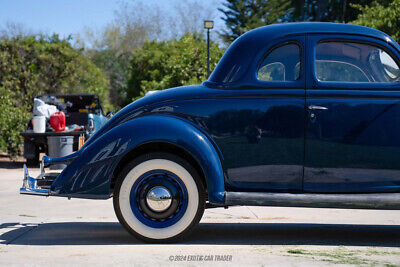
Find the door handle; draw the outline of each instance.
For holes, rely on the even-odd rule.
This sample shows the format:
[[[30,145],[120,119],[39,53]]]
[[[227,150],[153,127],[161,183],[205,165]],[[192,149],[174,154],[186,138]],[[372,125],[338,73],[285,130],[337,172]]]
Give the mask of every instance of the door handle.
[[[309,108],[307,109],[312,110],[328,110],[328,108],[323,106],[311,105],[307,107]]]

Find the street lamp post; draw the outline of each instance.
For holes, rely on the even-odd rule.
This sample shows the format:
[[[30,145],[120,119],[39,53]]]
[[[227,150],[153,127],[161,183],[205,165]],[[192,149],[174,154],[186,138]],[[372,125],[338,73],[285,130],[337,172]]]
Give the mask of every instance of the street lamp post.
[[[205,20],[204,23],[204,28],[207,29],[207,78],[209,77],[210,73],[210,39],[210,29],[213,29],[213,21],[211,20]]]

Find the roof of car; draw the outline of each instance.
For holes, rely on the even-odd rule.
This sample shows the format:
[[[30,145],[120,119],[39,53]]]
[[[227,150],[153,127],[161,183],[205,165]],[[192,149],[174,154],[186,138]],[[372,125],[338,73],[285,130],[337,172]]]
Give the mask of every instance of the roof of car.
[[[239,39],[243,37],[248,38],[267,38],[270,40],[287,35],[307,33],[327,33],[350,34],[356,34],[370,36],[376,38],[387,40],[388,35],[378,30],[363,26],[357,25],[339,23],[317,22],[301,22],[297,23],[289,23],[273,24],[266,26],[260,27],[250,31],[242,35]]]
[[[231,72],[244,72],[258,51],[272,40],[286,36],[302,34],[345,34],[360,35],[380,39],[397,48],[400,49],[399,45],[388,35],[378,30],[362,26],[349,24],[320,22],[301,22],[299,23],[291,23],[273,24],[254,29],[244,34],[235,40],[230,46],[205,84],[207,86],[211,85],[229,83],[226,79],[231,76]],[[235,66],[241,66],[241,69],[235,70]]]

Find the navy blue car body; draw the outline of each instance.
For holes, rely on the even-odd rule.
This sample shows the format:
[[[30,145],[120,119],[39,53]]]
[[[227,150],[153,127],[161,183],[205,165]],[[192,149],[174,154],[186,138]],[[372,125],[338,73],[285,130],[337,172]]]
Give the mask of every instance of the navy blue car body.
[[[148,95],[123,108],[89,139],[79,151],[65,158],[44,158],[44,166],[62,161],[70,163],[51,185],[51,194],[71,197],[94,198],[108,198],[112,196],[116,177],[127,162],[143,153],[162,150],[178,154],[188,159],[200,173],[205,184],[209,203],[215,205],[279,205],[280,198],[283,206],[304,206],[347,207],[343,203],[348,201],[324,199],[323,194],[334,196],[357,195],[354,200],[361,202],[358,196],[372,197],[379,203],[379,193],[393,193],[385,196],[395,196],[400,190],[400,83],[396,80],[378,80],[380,76],[393,78],[394,71],[376,76],[381,70],[368,69],[365,65],[380,56],[387,60],[388,56],[399,66],[400,47],[394,40],[382,32],[361,26],[326,23],[295,23],[271,25],[253,30],[238,38],[229,48],[208,80],[199,85],[174,88]],[[276,48],[290,45],[295,46],[297,57],[292,62],[289,48],[285,65],[268,63],[266,68],[273,68],[277,78],[260,79],[258,74],[263,63]],[[344,76],[355,77],[351,82],[340,78],[335,81],[328,80],[336,74],[325,72],[324,77],[317,77],[316,71],[324,71],[338,62],[329,56],[336,51],[343,56],[343,62],[336,66]],[[389,208],[400,208],[398,201]],[[312,195],[316,201],[302,199]],[[280,197],[276,200],[270,198],[274,193]],[[291,202],[289,198],[301,196]],[[375,208],[383,207],[378,205],[369,205]],[[227,198],[229,193],[234,193],[231,198]]]

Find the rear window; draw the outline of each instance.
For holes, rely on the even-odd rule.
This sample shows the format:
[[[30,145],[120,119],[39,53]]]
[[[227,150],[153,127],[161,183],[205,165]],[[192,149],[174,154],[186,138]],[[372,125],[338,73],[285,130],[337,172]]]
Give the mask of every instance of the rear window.
[[[281,46],[274,49],[266,56],[257,72],[257,76],[258,80],[265,81],[295,81],[299,79],[300,75],[300,68],[301,64],[300,59],[300,47],[296,44],[288,44]]]

